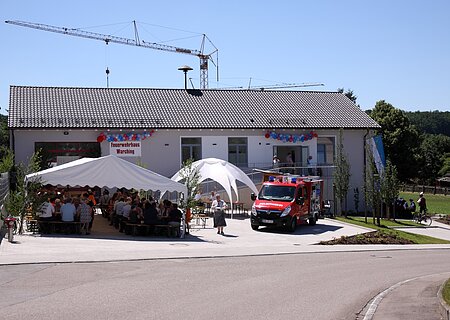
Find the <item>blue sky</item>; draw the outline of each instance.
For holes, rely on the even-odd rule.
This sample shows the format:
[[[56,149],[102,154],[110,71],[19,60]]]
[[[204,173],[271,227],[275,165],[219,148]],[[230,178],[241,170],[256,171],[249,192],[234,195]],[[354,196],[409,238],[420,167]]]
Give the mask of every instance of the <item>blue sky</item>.
[[[209,88],[245,87],[249,85],[262,86],[286,83],[324,83],[322,87],[298,88],[297,90],[335,91],[339,88],[352,89],[358,98],[357,103],[365,110],[374,107],[376,101],[383,99],[400,109],[411,111],[450,110],[450,0],[419,1],[415,0],[339,1],[326,0],[258,1],[210,1],[205,3],[192,1],[120,1],[0,0],[0,37],[1,41],[0,62],[0,112],[5,114],[8,107],[9,85],[89,87],[106,87],[105,67],[110,69],[109,87],[184,88],[184,78],[178,67],[189,64],[194,70],[189,73],[195,87],[199,88],[199,58],[192,56],[116,44],[106,46],[103,42],[73,37],[6,24],[4,20],[19,20],[73,28],[130,38],[134,37],[131,21],[137,20],[141,40],[199,50],[201,42],[201,34],[205,33],[219,51],[219,82],[216,82],[216,70],[210,65]]]

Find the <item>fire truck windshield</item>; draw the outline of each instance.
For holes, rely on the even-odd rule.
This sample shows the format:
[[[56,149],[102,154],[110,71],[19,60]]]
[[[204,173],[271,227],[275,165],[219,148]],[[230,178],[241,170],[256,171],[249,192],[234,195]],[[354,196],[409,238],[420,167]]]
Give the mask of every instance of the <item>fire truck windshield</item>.
[[[290,202],[294,199],[296,187],[292,186],[272,185],[264,185],[260,191],[259,194],[258,198],[261,200],[273,200]]]

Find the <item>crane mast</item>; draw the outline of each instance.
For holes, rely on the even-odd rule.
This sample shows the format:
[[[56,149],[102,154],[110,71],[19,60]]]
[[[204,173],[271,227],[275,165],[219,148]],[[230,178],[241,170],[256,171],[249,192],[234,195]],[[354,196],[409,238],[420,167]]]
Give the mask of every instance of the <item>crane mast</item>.
[[[131,39],[117,36],[103,34],[76,29],[29,22],[7,20],[5,23],[41,30],[73,36],[90,39],[104,41],[106,44],[113,43],[135,46],[158,50],[197,56],[200,60],[200,85],[201,89],[208,89],[208,61],[210,60],[217,66],[212,57],[212,55],[218,52],[218,49],[214,47],[213,52],[206,54],[203,52],[205,40],[207,37],[204,33],[203,36],[201,50],[183,48],[140,40],[137,31],[136,24],[134,21],[135,35],[135,39]]]

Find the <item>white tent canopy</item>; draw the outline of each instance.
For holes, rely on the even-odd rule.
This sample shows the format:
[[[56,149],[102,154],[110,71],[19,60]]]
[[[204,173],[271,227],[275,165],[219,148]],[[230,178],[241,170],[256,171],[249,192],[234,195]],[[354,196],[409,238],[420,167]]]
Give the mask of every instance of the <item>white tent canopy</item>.
[[[232,194],[231,190],[233,189],[236,195],[236,199],[239,200],[238,190],[236,182],[238,180],[247,185],[253,192],[257,193],[258,191],[256,187],[249,177],[244,172],[234,165],[224,160],[213,158],[209,158],[196,161],[191,165],[197,169],[201,176],[199,182],[201,182],[207,179],[211,179],[219,183],[225,190],[231,202],[232,202]],[[171,179],[175,181],[179,181],[183,179],[181,176],[181,169]]]
[[[172,192],[181,192],[187,194],[186,186],[156,173],[113,155],[110,155],[98,158],[83,158],[61,165],[25,176],[25,181],[33,181],[38,180],[44,184],[68,186],[80,186],[118,188],[137,189],[159,191],[163,194],[167,191]]]

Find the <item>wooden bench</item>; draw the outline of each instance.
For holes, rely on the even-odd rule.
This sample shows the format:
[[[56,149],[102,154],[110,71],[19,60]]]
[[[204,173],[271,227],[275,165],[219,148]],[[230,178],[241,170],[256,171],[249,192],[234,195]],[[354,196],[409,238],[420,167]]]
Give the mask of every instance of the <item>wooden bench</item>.
[[[192,221],[196,220],[196,225],[199,225],[203,227],[204,228],[206,228],[207,222],[210,217],[208,215],[204,214],[193,214],[191,220]]]
[[[41,233],[44,228],[43,225],[48,225],[50,229],[49,228],[49,233],[55,233],[56,231],[56,227],[58,226],[63,227],[60,229],[64,229],[63,231],[67,233],[68,227],[75,227],[72,229],[75,233],[79,234],[81,231],[81,227],[82,223],[77,221],[70,222],[62,221],[58,221],[48,220],[50,221],[42,220],[37,220],[37,224]]]
[[[39,233],[39,231],[38,220],[34,219],[31,217],[26,217],[26,229],[28,232],[32,232],[34,234]]]
[[[176,226],[171,225],[167,224],[155,224],[155,225],[136,223],[125,223],[125,232],[127,233],[128,229],[130,234],[134,236],[138,233],[137,232],[138,228],[145,228],[145,235],[149,235],[150,228],[154,227],[155,233],[161,229],[166,231],[167,237],[170,237],[174,230],[175,231],[176,231],[178,227]]]

